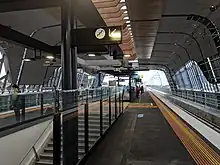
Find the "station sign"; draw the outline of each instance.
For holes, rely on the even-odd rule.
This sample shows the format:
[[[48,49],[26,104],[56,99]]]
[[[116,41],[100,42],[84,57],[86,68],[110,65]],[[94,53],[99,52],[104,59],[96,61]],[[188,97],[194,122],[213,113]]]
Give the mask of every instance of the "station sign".
[[[106,27],[90,28],[74,29],[73,32],[73,42],[74,46],[86,46],[105,45],[110,45],[121,44],[122,40],[122,27],[120,26],[113,26],[109,27]]]

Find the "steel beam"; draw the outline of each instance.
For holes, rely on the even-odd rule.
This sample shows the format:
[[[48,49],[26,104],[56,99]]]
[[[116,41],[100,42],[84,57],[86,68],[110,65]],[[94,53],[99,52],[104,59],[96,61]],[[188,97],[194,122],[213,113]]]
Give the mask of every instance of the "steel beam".
[[[29,0],[0,0],[0,13],[16,11],[26,10],[37,9],[43,8],[56,7],[60,6],[61,0]]]
[[[0,25],[0,29],[1,33],[0,34],[0,38],[2,38],[6,40],[14,42],[30,49],[34,49],[39,50],[50,53],[54,53],[56,54],[60,52],[59,48],[55,47],[54,47],[43,42],[30,37],[24,34],[12,29],[9,27],[2,25]]]

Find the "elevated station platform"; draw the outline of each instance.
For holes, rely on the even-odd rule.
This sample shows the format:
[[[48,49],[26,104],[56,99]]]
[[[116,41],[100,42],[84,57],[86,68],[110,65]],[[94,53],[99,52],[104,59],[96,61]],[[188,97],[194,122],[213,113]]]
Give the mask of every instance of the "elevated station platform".
[[[141,97],[138,103],[129,104],[128,108],[124,114],[112,128],[104,139],[88,159],[86,165],[113,165],[111,164],[118,165],[166,165],[170,164],[181,165],[190,165],[192,164],[207,165],[211,164],[216,165],[220,163],[219,147],[218,145],[220,140],[212,141],[207,136],[214,137],[219,136],[220,133],[207,131],[200,132],[200,128],[204,128],[208,127],[204,124],[199,125],[196,119],[190,121],[185,118],[191,118],[181,113],[179,108],[171,105],[172,103],[166,101],[157,93],[151,92],[149,93],[144,93]],[[197,126],[192,125],[192,123],[197,123]],[[175,111],[171,110],[175,108]]]

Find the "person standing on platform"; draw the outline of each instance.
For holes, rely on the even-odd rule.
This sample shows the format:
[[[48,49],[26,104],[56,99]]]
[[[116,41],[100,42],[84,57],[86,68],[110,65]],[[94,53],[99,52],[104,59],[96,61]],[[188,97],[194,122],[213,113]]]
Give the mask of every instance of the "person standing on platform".
[[[17,123],[18,122],[20,122],[21,115],[20,112],[20,105],[21,107],[20,101],[20,97],[19,95],[20,91],[19,87],[15,84],[11,87],[13,88],[12,99],[12,108],[14,111]]]
[[[139,97],[140,89],[137,85],[136,87],[136,97],[138,100]]]
[[[140,89],[141,93],[142,95],[144,92],[144,87],[142,85]]]

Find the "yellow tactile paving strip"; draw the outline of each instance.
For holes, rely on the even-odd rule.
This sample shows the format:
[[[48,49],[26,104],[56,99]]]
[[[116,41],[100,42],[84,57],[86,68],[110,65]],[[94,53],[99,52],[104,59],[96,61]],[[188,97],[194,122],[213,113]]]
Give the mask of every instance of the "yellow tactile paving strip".
[[[150,94],[151,96],[170,125],[183,144],[186,148],[194,160],[198,165],[220,165],[220,155],[213,150],[204,140],[200,137],[189,127],[174,113],[157,98],[151,93]]]
[[[128,107],[131,108],[159,108],[155,105],[153,105],[153,103],[130,103]]]

